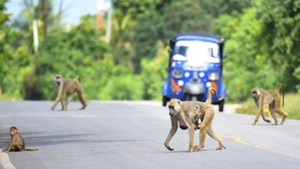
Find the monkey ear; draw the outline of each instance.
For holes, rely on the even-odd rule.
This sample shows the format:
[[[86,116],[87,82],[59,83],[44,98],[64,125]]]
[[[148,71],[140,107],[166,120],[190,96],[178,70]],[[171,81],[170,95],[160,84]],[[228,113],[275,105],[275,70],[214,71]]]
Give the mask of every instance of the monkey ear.
[[[181,106],[182,102],[181,100],[180,100],[178,100],[178,104],[180,104]]]

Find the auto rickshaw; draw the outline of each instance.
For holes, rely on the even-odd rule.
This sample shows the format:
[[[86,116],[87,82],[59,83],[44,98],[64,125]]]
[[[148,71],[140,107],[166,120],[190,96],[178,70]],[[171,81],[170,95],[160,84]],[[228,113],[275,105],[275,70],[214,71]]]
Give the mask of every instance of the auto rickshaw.
[[[169,56],[167,81],[163,83],[162,90],[162,105],[166,106],[168,101],[172,98],[184,100],[205,101],[207,97],[207,91],[210,86],[214,87],[217,91],[218,96],[222,97],[226,92],[226,86],[222,85],[223,75],[223,60],[227,55],[223,55],[224,41],[220,36],[212,33],[194,32],[185,32],[183,33],[178,33],[172,36],[170,40]],[[212,93],[213,104],[219,104],[219,111],[222,112],[224,108],[225,99],[218,101],[216,96]]]

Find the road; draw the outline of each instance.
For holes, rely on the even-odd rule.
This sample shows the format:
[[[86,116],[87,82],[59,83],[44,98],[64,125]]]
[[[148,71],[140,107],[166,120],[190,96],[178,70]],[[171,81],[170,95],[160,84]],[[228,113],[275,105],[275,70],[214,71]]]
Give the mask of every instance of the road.
[[[77,102],[70,102],[71,111],[59,111],[59,105],[55,111],[50,111],[53,101],[18,101],[16,102],[0,102],[0,149],[4,148],[9,144],[10,138],[8,130],[11,126],[18,126],[28,148],[36,148],[40,149],[34,152],[18,152],[0,153],[0,169],[11,169],[95,169],[99,168],[106,169],[122,168],[139,169],[181,168],[238,169],[251,169],[255,168],[264,169],[274,169],[281,168],[298,169],[300,165],[300,121],[288,119],[284,125],[273,126],[266,123],[260,119],[257,125],[251,125],[255,117],[250,115],[235,114],[230,112],[216,113],[213,125],[215,129],[223,138],[226,149],[219,151],[214,150],[219,144],[207,135],[206,146],[201,150],[187,154],[188,144],[188,131],[178,130],[170,144],[174,151],[168,151],[163,144],[170,128],[169,114],[166,107],[161,107],[161,102],[135,101],[90,101],[86,110],[77,110],[81,104]],[[197,132],[195,143],[198,143],[198,130]]]

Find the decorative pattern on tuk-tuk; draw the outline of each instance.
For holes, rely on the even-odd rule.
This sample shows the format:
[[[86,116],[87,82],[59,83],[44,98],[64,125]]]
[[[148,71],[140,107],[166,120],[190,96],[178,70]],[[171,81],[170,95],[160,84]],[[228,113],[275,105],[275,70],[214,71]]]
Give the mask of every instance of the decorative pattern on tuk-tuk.
[[[175,81],[174,79],[171,79],[171,88],[172,92],[181,92],[182,89],[180,87]]]

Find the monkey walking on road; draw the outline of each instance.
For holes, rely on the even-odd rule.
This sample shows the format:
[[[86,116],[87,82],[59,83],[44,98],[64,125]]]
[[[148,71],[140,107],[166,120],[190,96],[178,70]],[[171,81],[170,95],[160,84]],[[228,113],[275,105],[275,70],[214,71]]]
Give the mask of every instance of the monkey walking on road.
[[[192,101],[182,101],[178,99],[171,99],[168,106],[171,124],[171,128],[167,137],[164,143],[165,147],[171,151],[175,150],[168,145],[170,141],[175,134],[178,128],[178,124],[179,122],[185,126],[189,129],[189,145],[188,152],[192,152],[194,150],[198,150],[202,149],[205,145],[206,134],[207,134],[214,139],[219,142],[219,146],[215,150],[220,150],[225,148],[222,138],[216,133],[212,127],[212,123],[215,113],[214,109],[211,104],[211,99],[209,96],[206,102]],[[194,131],[197,127],[198,124],[197,121],[200,117],[201,121],[199,136],[199,145],[194,145]],[[215,89],[211,87],[209,90],[209,94],[210,96],[210,91]]]
[[[265,90],[257,88],[253,88],[251,92],[253,98],[258,108],[257,115],[254,121],[253,125],[257,125],[256,124],[260,116],[261,115],[264,121],[268,123],[270,123],[272,122],[268,119],[266,119],[263,110],[263,105],[265,104],[269,104],[269,110],[274,120],[275,121],[273,125],[278,125],[278,121],[276,116],[276,112],[277,113],[283,116],[281,123],[282,124],[286,121],[287,117],[287,113],[280,109],[281,102],[281,98],[279,94],[280,87],[282,87],[283,88],[283,92],[282,107],[284,106],[284,85],[280,83],[281,84],[278,84],[276,89],[275,91]]]
[[[26,149],[24,140],[18,132],[19,132],[19,129],[17,127],[13,126],[12,126],[9,131],[11,136],[11,141],[10,145],[5,149],[1,151],[3,152],[16,151],[36,151],[39,149],[33,149],[27,148]]]
[[[79,109],[85,109],[87,105],[86,101],[83,95],[83,89],[81,85],[80,78],[79,76],[73,79],[68,79],[64,78],[59,74],[55,74],[57,75],[54,75],[54,84],[58,95],[51,109],[54,110],[58,103],[61,102],[62,108],[62,110],[70,110],[69,105],[70,101],[72,98],[75,92],[77,93],[79,101],[80,101],[83,106],[83,107]],[[63,99],[65,93],[66,95],[65,104],[63,100]]]

